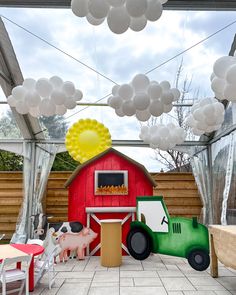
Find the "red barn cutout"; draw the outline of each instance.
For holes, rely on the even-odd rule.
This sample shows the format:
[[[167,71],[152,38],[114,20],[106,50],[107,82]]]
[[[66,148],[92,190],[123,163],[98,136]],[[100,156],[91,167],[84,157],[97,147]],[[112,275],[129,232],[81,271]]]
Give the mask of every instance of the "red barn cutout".
[[[136,196],[153,196],[153,188],[157,185],[144,166],[113,148],[109,148],[95,157],[78,166],[64,185],[68,188],[68,221],[79,221],[83,224],[89,227],[98,233],[98,237],[90,246],[90,255],[99,255],[100,243],[100,220],[105,219],[122,219],[122,243],[123,253],[127,252],[126,243],[126,236],[128,232],[130,222],[135,219],[136,205]]]

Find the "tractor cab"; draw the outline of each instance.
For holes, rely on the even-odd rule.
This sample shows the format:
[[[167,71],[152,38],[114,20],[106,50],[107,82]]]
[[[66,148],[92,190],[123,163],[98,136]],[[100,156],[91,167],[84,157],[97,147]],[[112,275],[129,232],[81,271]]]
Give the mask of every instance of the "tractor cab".
[[[170,217],[168,211],[164,202],[163,197],[157,196],[147,196],[143,197],[137,197],[137,220],[131,223],[131,228],[127,236],[127,247],[131,256],[138,260],[142,260],[148,257],[151,252],[187,258],[190,265],[195,269],[201,271],[206,269],[209,265],[209,252],[208,229],[203,225],[197,222],[197,218]]]

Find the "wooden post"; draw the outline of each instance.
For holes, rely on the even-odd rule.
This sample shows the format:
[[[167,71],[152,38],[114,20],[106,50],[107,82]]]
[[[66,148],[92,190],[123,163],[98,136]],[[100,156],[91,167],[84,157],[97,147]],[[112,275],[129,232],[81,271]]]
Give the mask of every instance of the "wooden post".
[[[210,265],[211,276],[214,278],[218,277],[218,260],[215,252],[213,236],[211,233],[209,233],[210,247],[211,267]]]

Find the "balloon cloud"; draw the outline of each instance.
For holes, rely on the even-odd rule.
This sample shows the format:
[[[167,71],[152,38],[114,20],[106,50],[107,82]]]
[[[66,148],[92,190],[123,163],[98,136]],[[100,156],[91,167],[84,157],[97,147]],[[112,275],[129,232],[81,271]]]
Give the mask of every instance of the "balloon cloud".
[[[172,103],[178,100],[180,96],[180,91],[176,88],[171,88],[169,81],[162,81],[160,84],[156,81],[150,81],[146,75],[142,74],[137,74],[130,83],[126,84],[119,85],[115,85],[112,89],[112,95],[108,99],[108,105],[114,109],[116,114],[121,117],[126,116],[133,116],[135,115],[138,120],[142,122],[149,120],[151,116],[157,117],[162,115],[164,112],[166,113],[170,112],[173,106]]]
[[[74,14],[78,17],[86,17],[87,21],[91,24],[96,26],[102,24],[106,18],[108,26],[113,33],[117,34],[121,34],[125,32],[130,28],[132,30],[136,32],[140,31],[144,29],[148,21],[152,22],[156,21],[161,17],[163,10],[162,4],[166,3],[168,0],[162,1],[164,0],[71,0],[71,9]]]
[[[8,103],[11,107],[15,107],[17,112],[21,114],[29,114],[34,117],[46,116],[47,117],[55,115],[64,115],[68,109],[72,109],[76,107],[76,101],[81,101],[83,94],[80,89],[76,89],[73,83],[69,81],[64,82],[60,77],[54,76],[49,79],[43,78],[38,79],[37,81],[31,78],[28,78],[24,80],[22,85],[17,86],[12,89],[12,94],[7,98]]]

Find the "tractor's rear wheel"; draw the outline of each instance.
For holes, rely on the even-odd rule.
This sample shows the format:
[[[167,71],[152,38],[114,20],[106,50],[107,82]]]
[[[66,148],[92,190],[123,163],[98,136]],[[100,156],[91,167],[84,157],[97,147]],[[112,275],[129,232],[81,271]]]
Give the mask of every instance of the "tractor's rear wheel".
[[[209,254],[205,251],[201,249],[197,250],[193,250],[189,253],[188,257],[188,261],[191,267],[198,271],[203,271],[207,269],[210,263],[210,261]]]
[[[151,251],[151,240],[148,234],[141,228],[134,228],[130,230],[127,236],[127,247],[131,256],[136,259],[139,260],[143,260],[147,258],[150,255]]]

